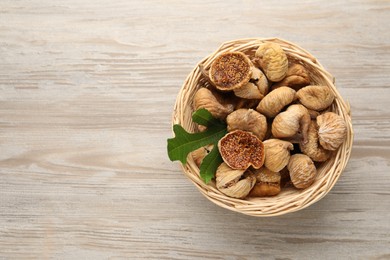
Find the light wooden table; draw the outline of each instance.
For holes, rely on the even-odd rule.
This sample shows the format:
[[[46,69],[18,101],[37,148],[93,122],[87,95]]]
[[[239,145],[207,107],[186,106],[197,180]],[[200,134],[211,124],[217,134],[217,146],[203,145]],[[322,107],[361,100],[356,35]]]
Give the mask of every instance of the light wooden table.
[[[390,25],[390,1],[384,1],[218,1],[78,1],[26,1],[1,0],[0,5],[0,259],[34,258],[39,259],[196,259],[390,259]],[[273,36],[287,39],[309,50],[336,78],[336,84],[344,98],[351,104],[355,137],[353,152],[346,170],[331,192],[323,199],[307,209],[280,217],[256,218],[228,211],[209,202],[181,172],[178,164],[169,161],[166,152],[166,139],[172,136],[170,121],[175,98],[186,76],[199,60],[214,50],[224,41],[240,38]]]

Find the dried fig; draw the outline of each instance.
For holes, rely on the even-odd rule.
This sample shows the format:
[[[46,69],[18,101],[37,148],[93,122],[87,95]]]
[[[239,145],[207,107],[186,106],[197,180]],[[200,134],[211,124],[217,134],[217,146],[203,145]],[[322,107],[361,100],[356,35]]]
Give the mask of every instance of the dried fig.
[[[272,133],[274,137],[281,138],[294,137],[299,131],[305,141],[307,137],[307,132],[310,122],[310,116],[306,108],[299,104],[295,104],[288,107],[287,110],[277,115],[274,120],[272,124]]]
[[[301,152],[309,156],[313,161],[320,162],[326,161],[330,156],[331,152],[321,147],[319,143],[318,130],[318,126],[315,120],[312,120],[310,123],[307,135],[307,142],[305,142],[301,141],[299,145]]]
[[[317,117],[317,123],[319,127],[318,133],[320,145],[325,149],[333,151],[337,149],[344,141],[346,137],[347,131],[346,123],[342,117],[332,112],[327,112]]]
[[[256,109],[259,112],[267,116],[268,117],[274,117],[287,105],[294,101],[296,92],[292,89],[288,87],[281,87],[272,91],[262,99]]]
[[[256,111],[252,109],[238,109],[227,116],[226,120],[227,124],[227,128],[229,132],[236,130],[241,130],[248,131],[256,135],[260,140],[264,139],[267,129],[267,124],[266,117]]]
[[[250,81],[245,85],[239,88],[235,89],[234,90],[234,94],[238,97],[249,99],[261,99],[267,94],[268,88],[268,81],[263,73],[257,68],[253,66],[252,67],[252,75]]]
[[[230,197],[237,198],[243,198],[247,196],[255,184],[256,180],[255,175],[251,174],[244,175],[245,170],[239,170],[230,168],[226,163],[222,163],[217,169],[216,174],[216,188],[226,195]]]
[[[263,98],[263,96],[258,88],[254,83],[250,82],[247,83],[247,84],[239,88],[234,90],[234,94],[239,97],[249,99],[259,99]]]
[[[203,108],[207,109],[214,117],[223,120],[227,117],[227,115],[234,111],[234,106],[231,104],[224,104],[226,105],[221,104],[218,100],[210,90],[206,88],[200,88],[196,93],[194,97],[194,110],[199,110],[197,109]]]
[[[256,59],[260,67],[264,72],[268,79],[269,80],[275,82],[280,81],[286,76],[288,67],[288,62],[287,55],[279,44],[270,42],[265,42],[260,45],[255,54]]]
[[[269,89],[269,83],[267,78],[261,70],[253,66],[252,73],[251,81],[255,83],[263,97],[268,93]]]
[[[265,155],[265,157],[264,164],[266,168],[274,172],[278,172],[282,170],[288,163],[290,158],[290,151],[294,149],[293,144],[289,142],[280,140],[278,139],[269,139],[263,142],[264,145]]]
[[[274,84],[272,87],[274,89],[284,86],[287,86],[297,90],[302,87],[306,86],[310,84],[310,78],[308,73],[305,67],[299,63],[295,63],[290,65],[287,71],[286,77],[281,81]]]
[[[303,189],[308,187],[314,182],[316,175],[317,171],[315,166],[313,162],[307,155],[301,154],[296,154],[291,156],[290,160],[287,167],[289,171],[291,180],[294,186],[299,189]]]
[[[306,107],[309,109],[314,109],[312,110],[320,111],[325,109],[331,105],[334,99],[334,95],[328,86],[318,86],[310,85],[298,90],[297,95],[298,100]]]

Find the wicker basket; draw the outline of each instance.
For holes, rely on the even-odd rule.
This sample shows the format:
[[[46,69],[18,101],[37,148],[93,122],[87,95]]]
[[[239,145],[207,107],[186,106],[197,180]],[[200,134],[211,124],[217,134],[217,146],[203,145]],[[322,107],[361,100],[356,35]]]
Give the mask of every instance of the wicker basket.
[[[199,175],[199,169],[190,155],[188,159],[187,164],[182,166],[185,175],[192,181],[205,197],[221,207],[248,215],[260,217],[265,216],[274,216],[296,211],[304,208],[319,200],[327,194],[335,184],[345,167],[350,156],[353,139],[353,133],[349,105],[344,101],[334,85],[334,79],[313,56],[305,50],[293,43],[276,38],[258,39],[260,38],[252,38],[250,39],[240,39],[224,43],[213,53],[205,58],[194,68],[185,81],[179,93],[175,104],[173,116],[173,124],[180,124],[188,131],[195,131],[196,127],[191,118],[193,112],[192,101],[196,90],[204,84],[202,75],[198,65],[202,64],[207,70],[216,56],[227,51],[240,51],[252,56],[259,45],[264,42],[275,42],[281,45],[290,60],[296,60],[306,67],[310,74],[312,83],[320,85],[326,85],[330,87],[334,93],[336,98],[332,105],[331,110],[344,118],[347,124],[347,138],[340,148],[336,151],[330,159],[320,165],[315,182],[309,187],[303,190],[291,188],[283,188],[280,194],[274,197],[260,197],[241,199],[237,199],[228,197],[215,188],[215,183],[205,184]]]

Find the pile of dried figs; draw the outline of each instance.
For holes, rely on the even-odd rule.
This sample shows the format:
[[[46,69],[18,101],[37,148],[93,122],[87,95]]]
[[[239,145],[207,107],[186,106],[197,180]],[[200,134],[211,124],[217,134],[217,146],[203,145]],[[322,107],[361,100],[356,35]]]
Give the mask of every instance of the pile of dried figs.
[[[318,164],[329,159],[334,151],[338,149],[346,138],[347,128],[344,118],[329,110],[335,98],[334,92],[328,86],[312,84],[310,72],[303,64],[296,60],[290,59],[279,44],[271,42],[265,42],[260,45],[252,57],[242,52],[225,52],[216,57],[208,70],[202,69],[205,81],[195,94],[193,101],[194,110],[205,108],[215,117],[226,122],[228,133],[218,141],[218,148],[223,161],[215,173],[216,188],[229,197],[240,198],[251,196],[273,196],[278,194],[284,186],[289,185],[299,189],[305,189],[313,183],[316,177]],[[203,147],[191,153],[194,161],[199,165],[211,147]],[[199,125],[199,131],[203,131],[204,127]]]

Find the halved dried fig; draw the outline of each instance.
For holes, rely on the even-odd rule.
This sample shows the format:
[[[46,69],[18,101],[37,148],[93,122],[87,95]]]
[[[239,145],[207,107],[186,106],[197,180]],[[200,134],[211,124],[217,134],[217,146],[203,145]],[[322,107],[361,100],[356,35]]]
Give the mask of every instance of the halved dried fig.
[[[253,65],[251,61],[244,53],[240,52],[227,52],[217,56],[211,65],[209,72],[209,78],[216,88],[222,91],[228,91],[240,88],[248,83],[251,77],[252,73],[252,69]]]
[[[218,143],[218,147],[221,155],[224,161],[227,165],[233,169],[246,169],[252,166],[256,169],[258,169],[263,165],[264,161],[264,146],[261,140],[256,136],[252,133],[240,130],[236,130],[229,133],[224,136]]]

